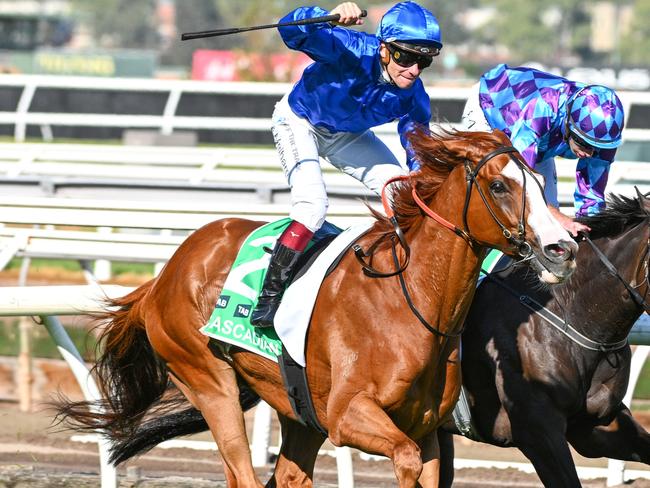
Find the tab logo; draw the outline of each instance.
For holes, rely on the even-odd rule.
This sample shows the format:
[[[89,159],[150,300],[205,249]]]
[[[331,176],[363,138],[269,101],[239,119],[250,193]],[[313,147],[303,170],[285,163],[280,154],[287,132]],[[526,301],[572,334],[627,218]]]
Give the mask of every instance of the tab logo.
[[[251,306],[249,305],[238,304],[234,313],[234,317],[244,317],[244,318],[249,316],[251,311]]]
[[[216,308],[218,308],[223,309],[227,307],[230,299],[230,296],[226,295],[221,295],[218,299],[216,304]]]

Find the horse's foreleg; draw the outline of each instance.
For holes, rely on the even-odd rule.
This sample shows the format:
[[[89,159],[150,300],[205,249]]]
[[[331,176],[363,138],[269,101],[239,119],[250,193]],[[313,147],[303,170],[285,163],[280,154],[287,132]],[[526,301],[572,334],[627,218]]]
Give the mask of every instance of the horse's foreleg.
[[[455,453],[454,444],[454,435],[440,428],[438,430],[438,441],[440,452],[440,466],[439,475],[440,479],[439,484],[440,488],[451,488],[454,480],[454,457]]]
[[[345,445],[357,448],[369,453],[389,457],[393,462],[395,472],[400,488],[411,488],[415,487],[423,467],[420,450],[416,443],[398,429],[383,409],[372,399],[362,393],[357,395],[348,403],[338,412],[328,413],[330,432],[330,438],[335,445],[340,446]]]
[[[581,486],[565,434],[566,424],[566,419],[550,405],[542,402],[531,404],[525,404],[514,411],[508,411],[512,430],[513,442],[531,462],[545,487],[560,488],[577,488]]]
[[[604,457],[629,461],[643,462],[650,465],[650,435],[634,418],[627,407],[621,404],[618,412],[611,422],[607,425],[576,424],[569,429],[567,435],[569,441],[580,454],[587,457]]]
[[[282,432],[282,446],[276,464],[273,476],[267,483],[266,488],[311,488],[313,484],[313,471],[318,452],[325,439],[320,433],[284,416],[279,415]]]
[[[434,430],[419,441],[418,444],[421,449],[423,465],[423,469],[418,481],[420,486],[424,488],[436,488],[440,486],[440,448],[438,436],[438,432]]]

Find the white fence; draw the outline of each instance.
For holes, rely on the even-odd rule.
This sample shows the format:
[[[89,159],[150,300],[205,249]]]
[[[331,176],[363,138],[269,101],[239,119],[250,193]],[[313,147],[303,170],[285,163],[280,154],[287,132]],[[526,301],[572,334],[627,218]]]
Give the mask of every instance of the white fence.
[[[18,142],[25,140],[27,125],[40,126],[45,139],[51,138],[51,126],[75,126],[133,128],[155,128],[163,134],[170,134],[178,130],[219,130],[234,131],[243,130],[270,131],[270,118],[266,117],[237,117],[236,113],[226,117],[208,116],[187,116],[176,114],[182,96],[189,94],[264,95],[276,96],[277,100],[290,90],[292,84],[282,83],[233,82],[213,82],[119,78],[101,78],[31,75],[0,75],[0,87],[12,87],[22,90],[15,111],[0,112],[0,124],[15,125],[14,136]],[[160,115],[128,115],[97,113],[58,113],[29,111],[38,89],[91,90],[100,90],[118,92],[150,92],[164,94],[166,100]],[[432,99],[443,101],[455,100],[465,101],[468,88],[426,88]],[[388,124],[378,129],[379,132],[394,132],[395,124]]]
[[[242,195],[254,193],[260,202],[272,202],[275,194],[288,192],[288,187],[276,152],[271,149],[211,148],[101,145],[77,144],[30,144],[0,143],[0,185],[7,187],[14,185],[22,192],[27,192],[26,186],[41,186],[41,194],[56,196],[62,189],[79,188],[99,189],[108,188],[131,189],[133,194],[147,190],[175,190],[188,195],[209,192],[214,200],[218,192],[236,192]],[[351,197],[370,196],[370,192],[357,181],[328,165],[323,165],[324,178],[330,194]]]
[[[15,140],[24,142],[28,127],[39,127],[44,140],[53,140],[53,127],[83,127],[154,130],[169,136],[177,131],[270,132],[270,116],[242,108],[251,116],[237,117],[238,106],[235,102],[229,115],[184,115],[182,100],[193,97],[268,97],[278,99],[291,88],[289,84],[265,83],[218,83],[193,81],[42,76],[38,75],[0,75],[0,90],[13,90],[16,100],[15,109],[0,111],[0,125],[12,127]],[[256,192],[261,201],[272,201],[274,194],[286,192],[286,183],[274,151],[226,149],[98,146],[78,145],[0,144],[0,184],[41,185],[44,192],[56,193],[58,188],[111,186],[124,188],[223,191],[234,190]],[[124,114],[106,113],[91,113],[83,106],[78,107],[78,112],[56,113],[32,108],[39,92],[49,90],[62,90],[67,94],[86,93],[90,101],[97,93],[136,94],[158,94],[162,99],[157,115]],[[650,149],[626,152],[624,147],[650,147],[650,121],[645,128],[625,128],[624,137],[625,141],[617,162],[612,167],[609,190],[624,193],[621,189],[637,183],[648,188],[650,169]],[[428,87],[434,110],[440,109],[442,124],[453,126],[458,123],[469,88]],[[323,167],[330,195],[368,195],[367,191],[352,179],[335,171],[327,163]],[[558,161],[560,201],[567,204],[572,200],[574,162]],[[650,92],[621,91],[620,95],[628,119],[632,109],[650,108]],[[396,154],[403,154],[396,132],[396,123],[389,123],[375,129],[378,134]]]
[[[137,128],[155,129],[162,134],[170,134],[180,130],[261,131],[270,132],[269,114],[244,117],[238,117],[236,108],[227,116],[216,116],[212,114],[189,116],[177,113],[182,97],[204,95],[224,95],[228,96],[247,95],[268,96],[278,99],[290,90],[291,84],[276,83],[235,82],[231,83],[194,81],[76,77],[32,75],[0,75],[0,88],[14,89],[19,91],[15,110],[0,111],[0,125],[9,125],[14,127],[13,135],[17,142],[25,141],[28,126],[40,127],[44,140],[52,139],[52,126],[109,127],[124,129]],[[103,113],[89,113],[85,110],[74,113],[36,112],[31,109],[37,90],[58,89],[71,93],[78,92],[153,93],[159,94],[165,98],[158,115],[148,115]],[[437,87],[426,87],[434,108],[434,118],[438,113],[440,122],[454,124],[459,122],[463,104],[467,97],[469,88]],[[619,93],[627,117],[633,107],[650,105],[650,92],[620,91]],[[395,123],[390,123],[376,129],[380,135],[395,135]],[[640,129],[650,129],[650,124]]]
[[[67,196],[76,194],[70,188],[92,190],[100,194],[103,187],[130,190],[131,195],[143,194],[149,191],[174,190],[177,198],[186,199],[201,191],[201,197],[211,202],[219,200],[219,196],[228,193],[241,196],[254,194],[259,202],[273,202],[278,194],[288,194],[286,181],[275,150],[271,149],[147,147],[75,144],[30,144],[0,143],[0,184],[6,188],[14,185],[16,194],[28,193],[27,186],[40,187],[39,194],[55,196],[63,192]],[[633,185],[638,185],[642,191],[650,191],[650,162],[618,161],[611,167],[607,191],[634,195]],[[361,197],[376,199],[374,195],[354,179],[336,170],[330,164],[322,164],[323,175],[331,198],[352,200]],[[559,159],[557,165],[559,182],[558,187],[560,202],[565,205],[571,205],[575,184],[575,161]],[[644,133],[633,133],[629,137],[642,137]]]

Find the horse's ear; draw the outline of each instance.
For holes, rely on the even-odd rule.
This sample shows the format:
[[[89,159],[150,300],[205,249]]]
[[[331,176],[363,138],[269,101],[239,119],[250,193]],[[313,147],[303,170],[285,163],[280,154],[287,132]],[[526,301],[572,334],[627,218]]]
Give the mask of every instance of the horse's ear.
[[[639,190],[639,189],[635,184],[635,190],[637,194],[637,197],[643,209],[645,210],[646,214],[650,214],[650,198],[649,198]]]
[[[500,144],[504,146],[510,146],[514,147],[511,140],[506,133],[501,130],[497,129],[492,129],[491,133],[494,139]]]
[[[507,145],[511,145],[511,142],[507,135],[501,130],[499,129],[494,129],[492,132],[503,144]]]

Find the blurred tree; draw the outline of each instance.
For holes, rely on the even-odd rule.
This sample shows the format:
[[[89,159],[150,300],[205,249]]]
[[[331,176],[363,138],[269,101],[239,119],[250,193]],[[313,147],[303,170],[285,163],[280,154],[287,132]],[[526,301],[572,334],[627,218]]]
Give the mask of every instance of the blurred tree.
[[[457,20],[457,15],[467,9],[476,6],[479,0],[458,0],[454,2],[439,0],[418,0],[418,3],[431,11],[435,15],[439,22],[441,29],[443,44],[449,45],[460,44],[466,41],[470,33]]]
[[[89,25],[92,30],[98,46],[114,48],[127,48],[156,49],[158,45],[158,36],[155,21],[155,14],[156,0],[94,0],[90,2],[86,0],[71,0],[73,9],[81,19]]]
[[[619,47],[620,59],[624,64],[650,66],[650,24],[647,19],[650,19],[650,0],[635,0],[633,3],[633,19],[629,31],[623,35]]]
[[[496,11],[494,21],[483,29],[480,34],[486,40],[507,46],[511,51],[513,63],[530,61],[561,63],[568,60],[579,51],[584,51],[588,46],[590,17],[585,13],[583,0],[530,0],[523,2],[519,0],[482,0],[483,5],[495,7]]]
[[[90,26],[96,44],[101,47],[116,48],[154,49],[160,51],[162,64],[191,66],[192,51],[199,49],[221,49],[230,47],[235,43],[231,36],[221,38],[203,39],[181,42],[179,33],[213,29],[223,27],[227,24],[219,13],[217,0],[184,0],[175,2],[177,30],[179,37],[163,50],[159,39],[156,12],[157,0],[94,0],[90,2],[86,0],[71,0],[75,11],[82,21]]]
[[[304,2],[285,0],[248,0],[244,1],[222,0],[175,0],[177,37],[170,45],[162,46],[158,33],[156,7],[159,0],[71,0],[78,17],[90,27],[97,45],[112,48],[143,48],[160,50],[162,65],[190,66],[193,51],[200,49],[237,49],[266,53],[283,52],[286,48],[276,30],[270,29],[225,36],[185,41],[180,40],[180,33],[232,27],[241,27],[275,23],[287,13]],[[470,34],[456,21],[456,14],[468,7],[476,6],[482,0],[459,0],[455,2],[440,0],[417,0],[424,6],[432,11],[439,18],[445,44],[449,45],[464,41]],[[388,10],[398,0],[358,0],[359,7],[369,10],[374,7],[380,10]],[[317,4],[327,10],[332,10],[341,0],[322,0],[303,3]],[[353,28],[374,34],[377,26],[374,20],[368,19],[363,26]],[[503,3],[519,4],[518,0],[497,0]]]
[[[229,49],[232,45],[232,36],[198,39],[187,41],[180,41],[180,33],[218,29],[226,27],[226,22],[219,11],[215,0],[184,0],[176,2],[176,25],[178,36],[161,55],[161,63],[167,65],[190,66],[192,61],[192,53],[198,49]]]

